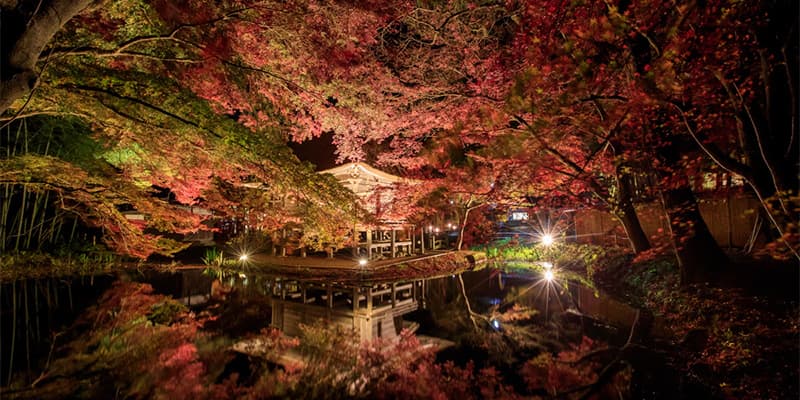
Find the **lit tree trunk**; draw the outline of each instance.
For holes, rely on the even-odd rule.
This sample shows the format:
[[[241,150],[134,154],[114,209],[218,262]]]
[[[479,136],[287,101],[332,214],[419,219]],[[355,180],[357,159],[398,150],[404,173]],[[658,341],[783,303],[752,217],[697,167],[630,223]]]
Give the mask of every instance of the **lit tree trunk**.
[[[461,250],[463,242],[463,238],[469,212],[471,211],[471,208],[466,208],[463,220],[461,222],[458,239],[457,250]]]
[[[4,25],[3,34],[4,51],[0,54],[0,114],[9,108],[13,102],[29,93],[33,88],[38,77],[34,69],[42,51],[45,47],[68,20],[88,7],[93,2],[89,0],[13,1],[0,2],[0,23]]]
[[[461,250],[462,248],[464,233],[470,212],[475,209],[485,205],[485,203],[478,204],[476,205],[472,205],[475,199],[471,196],[470,200],[467,203],[464,209],[465,210],[463,219],[462,219],[459,232],[457,247],[457,250]]]

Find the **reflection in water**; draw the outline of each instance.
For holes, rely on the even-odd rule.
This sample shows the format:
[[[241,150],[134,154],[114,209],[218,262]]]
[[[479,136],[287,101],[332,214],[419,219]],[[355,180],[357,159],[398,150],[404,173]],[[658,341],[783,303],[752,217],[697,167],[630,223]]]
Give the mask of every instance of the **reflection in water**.
[[[516,274],[488,268],[441,277],[380,282],[334,282],[326,283],[255,274],[232,274],[221,279],[226,285],[212,284],[213,279],[199,270],[185,270],[174,273],[150,273],[140,276],[125,276],[152,284],[157,293],[170,295],[190,307],[205,303],[213,295],[225,295],[227,286],[233,286],[240,296],[267,296],[271,304],[271,312],[261,317],[290,335],[298,333],[297,326],[321,319],[358,331],[362,340],[374,338],[395,338],[402,328],[418,329],[431,336],[448,336],[447,330],[457,331],[468,325],[469,312],[482,315],[492,327],[499,330],[498,322],[490,316],[515,304],[537,310],[548,318],[554,314],[573,309],[622,327],[631,326],[636,310],[625,305],[596,295],[593,290],[577,284],[570,284],[535,273]],[[93,302],[117,277],[106,276],[98,278],[50,279],[22,281],[2,286],[2,344],[0,348],[6,356],[4,370],[27,367],[28,359],[42,358],[41,349],[49,349],[50,335],[67,324],[82,310]]]
[[[39,361],[47,357],[50,352],[57,337],[62,335],[66,326],[72,323],[79,314],[89,306],[109,287],[114,278],[105,276],[88,276],[73,278],[56,278],[26,279],[0,284],[0,352],[3,356],[0,368],[2,372],[0,386],[11,384],[14,376],[20,372],[29,376],[37,374]]]
[[[550,277],[544,273],[507,273],[493,268],[440,277],[371,282],[357,279],[343,282],[324,282],[249,273],[228,275],[217,281],[199,270],[125,277],[150,283],[158,293],[170,295],[198,311],[219,307],[233,312],[219,312],[220,317],[210,321],[205,328],[225,327],[225,335],[238,340],[271,324],[290,336],[301,336],[301,325],[311,325],[320,320],[356,332],[356,337],[362,341],[380,338],[388,342],[395,341],[402,330],[418,331],[420,337],[431,336],[450,340],[459,344],[438,355],[444,359],[498,366],[506,376],[516,376],[521,366],[541,354],[554,354],[568,347],[583,335],[593,336],[583,325],[583,314],[621,327],[616,333],[624,340],[637,310],[596,295],[595,291],[580,285],[559,280],[558,270]],[[2,351],[13,354],[10,359],[4,358],[4,367],[17,372],[24,370],[28,361],[35,368],[37,355],[25,350],[30,348],[49,349],[34,342],[44,321],[41,312],[55,302],[70,303],[61,295],[69,293],[70,286],[59,283],[57,290],[49,290],[46,281],[31,282],[2,287],[3,323]],[[93,297],[85,295],[91,291],[88,287],[75,285],[85,300],[75,301],[76,312],[91,304],[103,290],[96,288]],[[565,316],[577,317],[581,331],[562,337]],[[108,277],[104,289],[116,277]],[[25,322],[14,322],[26,314]],[[45,303],[43,295],[50,296]]]

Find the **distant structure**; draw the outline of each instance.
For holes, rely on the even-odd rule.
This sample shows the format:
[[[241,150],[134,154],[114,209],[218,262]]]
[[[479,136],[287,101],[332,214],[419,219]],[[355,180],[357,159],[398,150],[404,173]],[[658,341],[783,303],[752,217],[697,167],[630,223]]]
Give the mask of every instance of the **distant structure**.
[[[415,248],[415,227],[404,219],[382,217],[390,204],[394,200],[396,185],[402,183],[413,183],[413,181],[381,171],[364,163],[349,163],[318,172],[322,174],[331,174],[345,186],[356,194],[366,209],[378,217],[378,222],[374,225],[357,225],[352,229],[357,242],[353,249],[354,256],[363,256],[368,259],[391,258],[413,254],[417,251],[424,251],[423,242],[420,237],[420,249]]]

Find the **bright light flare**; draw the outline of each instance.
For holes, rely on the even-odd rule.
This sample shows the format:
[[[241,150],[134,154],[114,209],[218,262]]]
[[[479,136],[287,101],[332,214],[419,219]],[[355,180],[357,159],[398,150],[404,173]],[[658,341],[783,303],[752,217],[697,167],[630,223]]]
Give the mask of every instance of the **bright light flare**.
[[[249,255],[247,254],[241,254],[239,257],[239,261],[244,262],[248,261],[249,259]]]
[[[359,258],[358,264],[363,267],[364,266],[366,266],[368,262],[368,260],[364,258],[360,259]]]
[[[544,279],[548,282],[552,282],[554,279],[555,278],[554,273],[552,270],[546,270],[544,274]]]
[[[550,262],[541,262],[542,266],[547,270],[551,270],[553,268],[553,264]]]
[[[548,233],[547,234],[543,234],[540,239],[542,244],[546,246],[549,246],[553,244],[554,243],[554,239],[552,235]]]

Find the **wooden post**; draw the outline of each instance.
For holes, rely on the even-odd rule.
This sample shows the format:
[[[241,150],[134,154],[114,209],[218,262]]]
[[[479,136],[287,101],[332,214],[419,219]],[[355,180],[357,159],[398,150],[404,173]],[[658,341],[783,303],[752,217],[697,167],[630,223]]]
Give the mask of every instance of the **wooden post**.
[[[372,230],[367,228],[366,233],[366,238],[367,254],[367,258],[371,260],[372,258]]]
[[[421,241],[420,240],[421,246],[421,254],[424,254],[425,252],[425,243],[424,230],[424,226],[423,228],[422,226],[420,235]]]
[[[327,291],[327,300],[328,306],[331,310],[333,307],[333,303],[334,305],[333,298],[333,291],[331,286],[329,285],[328,284]]]
[[[355,317],[355,315],[359,309],[359,298],[358,300],[359,294],[359,287],[358,289],[357,287],[353,289],[353,297],[352,301],[354,317]]]
[[[396,243],[396,232],[394,227],[392,227],[391,234],[391,258],[395,258],[396,254],[396,247],[395,249]]]
[[[353,243],[352,253],[353,257],[358,257],[358,252],[360,244],[360,236],[354,224],[353,231],[353,239],[354,245]]]
[[[366,296],[366,300],[367,314],[370,315],[372,314],[373,304],[373,294],[372,287],[368,287],[370,288],[367,288]]]
[[[411,241],[410,250],[410,255],[415,253],[416,249],[415,240],[415,226],[412,225],[411,227],[410,234]]]
[[[395,308],[396,306],[396,283],[393,282],[391,285],[391,300],[392,308]]]
[[[425,307],[425,303],[426,299],[425,294],[425,280],[421,280],[420,297],[420,298],[423,308]]]
[[[306,304],[307,298],[307,293],[306,288],[304,284],[300,283],[301,293],[301,299],[303,304]]]

